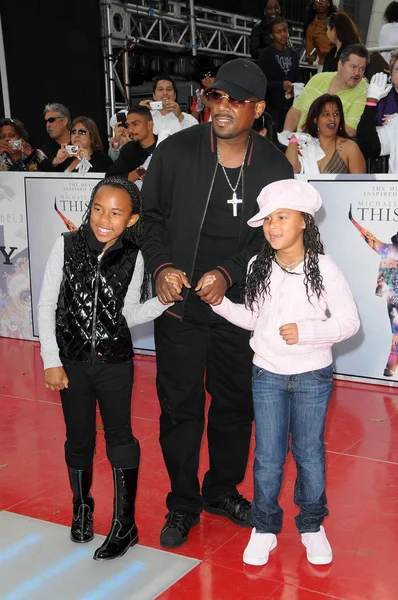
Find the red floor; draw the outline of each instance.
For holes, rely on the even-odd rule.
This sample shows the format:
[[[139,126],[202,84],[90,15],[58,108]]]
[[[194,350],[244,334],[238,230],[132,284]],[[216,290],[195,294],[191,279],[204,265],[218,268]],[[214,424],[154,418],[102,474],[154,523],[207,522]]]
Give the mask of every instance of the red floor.
[[[334,561],[329,567],[313,567],[306,561],[304,549],[294,528],[293,516],[297,513],[292,501],[294,466],[289,459],[281,502],[285,511],[284,529],[268,564],[262,568],[243,566],[242,553],[250,533],[223,519],[203,513],[200,525],[192,530],[189,540],[178,552],[201,560],[201,564],[161,596],[161,600],[252,600],[261,599],[284,600],[366,599],[371,600],[398,600],[398,391],[385,387],[337,382],[329,413],[326,436],[327,450],[328,499],[331,514],[325,524],[334,552]],[[71,498],[63,462],[64,425],[58,395],[47,391],[43,385],[42,365],[37,343],[0,338],[0,509],[62,524],[69,524],[71,513]],[[141,544],[159,549],[159,535],[166,511],[164,503],[168,482],[158,442],[158,405],[155,389],[155,366],[153,357],[136,357],[136,381],[133,398],[133,430],[141,442],[142,456],[137,512]],[[101,534],[107,533],[112,511],[112,484],[110,468],[105,457],[102,427],[98,418],[98,446],[95,469],[96,529]],[[250,498],[252,493],[252,455],[247,475],[240,491]],[[206,470],[206,452],[202,453],[201,474]]]

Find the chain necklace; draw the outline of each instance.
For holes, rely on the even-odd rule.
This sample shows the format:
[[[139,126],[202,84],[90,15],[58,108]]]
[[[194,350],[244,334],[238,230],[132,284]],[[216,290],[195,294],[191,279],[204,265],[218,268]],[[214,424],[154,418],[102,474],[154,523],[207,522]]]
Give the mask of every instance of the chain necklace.
[[[287,264],[283,262],[278,258],[277,254],[275,254],[275,258],[277,262],[281,267],[288,272],[291,272],[293,268],[299,264],[304,259],[305,255],[304,255],[298,259],[289,264]]]
[[[217,147],[217,153],[218,161],[221,166],[226,179],[229,186],[232,192],[232,199],[227,200],[227,203],[233,205],[233,216],[236,217],[238,216],[237,211],[237,205],[242,204],[243,200],[237,198],[236,192],[238,188],[242,176],[248,148],[249,140],[248,140],[246,148],[244,157],[241,166],[237,182],[235,186],[236,187],[232,186],[223,164],[221,156]]]

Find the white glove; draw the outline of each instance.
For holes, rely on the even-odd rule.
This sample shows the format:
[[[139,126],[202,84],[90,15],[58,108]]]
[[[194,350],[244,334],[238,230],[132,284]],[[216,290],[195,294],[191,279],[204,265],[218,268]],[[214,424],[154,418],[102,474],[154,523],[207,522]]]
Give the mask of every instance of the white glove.
[[[199,112],[200,112],[205,108],[201,98],[201,91],[203,90],[197,89],[196,92],[196,111]]]
[[[387,85],[387,75],[381,72],[376,74],[372,77],[368,88],[367,95],[368,98],[373,98],[379,101],[383,98],[388,95],[392,88],[392,85]]]

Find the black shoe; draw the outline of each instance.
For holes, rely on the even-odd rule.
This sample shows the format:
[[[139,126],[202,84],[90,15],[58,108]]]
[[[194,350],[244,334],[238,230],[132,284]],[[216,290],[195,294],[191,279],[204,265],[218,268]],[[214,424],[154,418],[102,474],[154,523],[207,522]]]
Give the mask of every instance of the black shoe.
[[[229,518],[234,523],[240,526],[251,528],[251,504],[240,494],[236,493],[209,504],[205,504],[204,510],[209,513]]]
[[[93,522],[94,500],[90,493],[92,483],[93,471],[92,466],[84,470],[77,470],[68,466],[69,477],[71,488],[73,492],[73,518],[70,536],[71,540],[76,543],[86,543],[91,541],[94,537],[93,528]]]
[[[176,509],[169,512],[166,516],[167,520],[166,523],[162,529],[160,536],[160,543],[163,548],[176,548],[187,542],[189,530],[200,522],[200,517],[199,513],[190,512],[184,509]]]
[[[135,545],[138,541],[138,531],[135,522],[135,502],[137,487],[138,467],[129,469],[113,468],[114,482],[114,511],[111,529],[106,539],[100,548],[96,550],[93,556],[94,560],[111,560],[123,556],[129,548]]]

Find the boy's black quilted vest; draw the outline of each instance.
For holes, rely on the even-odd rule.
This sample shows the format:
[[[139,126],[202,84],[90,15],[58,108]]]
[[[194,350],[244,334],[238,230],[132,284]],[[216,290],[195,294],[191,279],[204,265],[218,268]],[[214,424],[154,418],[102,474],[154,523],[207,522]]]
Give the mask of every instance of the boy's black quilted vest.
[[[122,312],[125,298],[134,271],[138,250],[134,244],[124,239],[118,241],[98,261],[99,255],[85,242],[84,258],[77,258],[73,245],[78,232],[64,233],[64,265],[56,315],[56,337],[61,357],[84,362],[116,363],[130,360],[134,354],[130,332]]]

